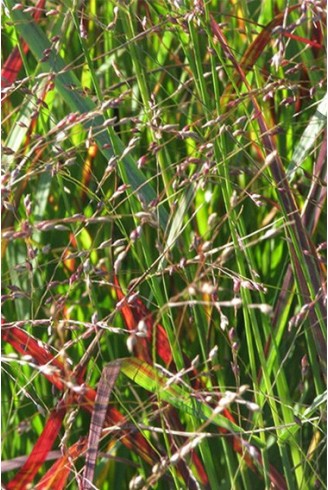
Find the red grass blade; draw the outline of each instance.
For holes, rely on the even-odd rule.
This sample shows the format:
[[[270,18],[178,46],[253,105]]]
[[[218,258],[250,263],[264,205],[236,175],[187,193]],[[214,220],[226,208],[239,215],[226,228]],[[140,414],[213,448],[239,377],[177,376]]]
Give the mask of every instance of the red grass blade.
[[[240,66],[245,74],[252,69],[258,59],[263,52],[265,48],[272,40],[272,30],[282,23],[285,17],[285,12],[281,12],[267,25],[263,29],[246,50],[240,62]],[[228,83],[221,97],[222,106],[224,109],[231,99],[234,89],[231,83]],[[243,78],[237,69],[234,74],[234,82],[237,87],[243,82]],[[299,5],[294,5],[288,9],[288,13],[300,7]],[[214,20],[212,17],[211,23],[212,31],[214,28]]]
[[[121,309],[127,328],[134,332],[140,321],[144,321],[146,325],[146,337],[135,337],[135,356],[142,360],[146,361],[147,363],[152,364],[152,357],[153,335],[154,330],[156,330],[156,352],[166,365],[170,365],[172,361],[172,357],[171,348],[164,328],[160,325],[154,326],[154,322],[151,314],[139,298],[134,299],[132,304],[124,303],[125,296],[122,291],[118,278],[114,275],[114,283],[116,287],[116,293],[119,300],[123,302]]]
[[[52,411],[41,435],[34,446],[27,460],[15,476],[7,485],[7,490],[25,490],[32,482],[38,471],[46,459],[47,455],[55,442],[62,425],[62,423],[66,413],[67,401],[61,400],[56,409]]]
[[[313,48],[320,49],[323,47],[322,44],[318,43],[317,41],[308,39],[301,36],[296,35],[292,33],[284,32],[283,34],[284,36],[298,41],[304,44],[306,44],[312,47]]]
[[[66,377],[71,378],[71,373],[66,370],[64,365],[59,360],[55,359],[42,342],[38,341],[21,329],[3,324],[2,329],[2,339],[11,344],[14,349],[23,355],[27,354],[32,356],[36,364],[43,366],[45,365],[58,368],[58,372],[49,374],[44,372],[41,373],[58,389],[62,391],[67,387]],[[121,428],[120,439],[127,448],[136,452],[149,464],[152,465],[158,460],[158,455],[142,435],[136,428],[128,429]],[[92,413],[96,397],[96,391],[88,386],[84,386],[79,393],[75,392],[72,395],[77,401],[82,408]],[[105,422],[106,426],[119,425],[124,426],[127,421],[126,417],[119,411],[115,408],[110,406],[107,410]]]
[[[71,470],[71,462],[75,460],[79,457],[85,452],[87,444],[87,439],[83,437],[83,439],[72,445],[62,457],[55,462],[52,466],[35,486],[36,490],[62,490],[66,488],[66,484]]]
[[[60,390],[64,390],[65,386],[62,380],[65,372],[64,365],[51,354],[47,349],[45,345],[35,339],[24,331],[19,328],[3,324],[1,333],[3,341],[10,343],[15,350],[23,355],[30,354],[40,366],[48,366],[57,368],[56,371],[43,372],[44,376],[55,386]]]
[[[2,68],[1,73],[2,83],[4,87],[9,86],[16,81],[19,72],[22,67],[22,59],[18,47],[15,47],[5,62]],[[35,8],[34,12],[33,17],[36,22],[40,19],[45,4],[45,0],[39,0]],[[21,42],[21,48],[24,53],[27,54],[29,50],[29,46],[25,42]]]

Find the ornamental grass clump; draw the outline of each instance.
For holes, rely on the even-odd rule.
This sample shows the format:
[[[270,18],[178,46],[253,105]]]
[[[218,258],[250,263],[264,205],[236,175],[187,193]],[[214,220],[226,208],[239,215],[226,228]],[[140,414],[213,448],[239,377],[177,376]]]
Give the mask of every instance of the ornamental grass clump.
[[[326,488],[326,267],[326,111],[325,46],[326,18],[324,1],[284,2],[151,1],[111,2],[19,2],[3,0],[2,41],[2,456],[3,488],[8,490],[81,488],[86,489],[291,489]]]

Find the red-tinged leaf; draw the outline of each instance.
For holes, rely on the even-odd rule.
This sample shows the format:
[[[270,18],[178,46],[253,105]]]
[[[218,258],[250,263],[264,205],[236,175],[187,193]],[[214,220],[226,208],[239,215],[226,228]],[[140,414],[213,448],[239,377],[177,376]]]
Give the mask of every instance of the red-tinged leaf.
[[[154,325],[154,323],[152,315],[139,298],[135,298],[131,305],[126,301],[121,308],[121,311],[126,325],[129,330],[135,331],[141,321],[145,322],[146,328],[146,337],[141,337],[135,336],[134,355],[140,359],[152,364],[153,337],[154,332],[155,330],[156,342],[155,346],[157,355],[163,360],[166,365],[170,365],[172,361],[172,354],[171,349],[166,332],[161,325]],[[122,291],[118,278],[114,275],[114,281],[116,288],[116,293],[119,300],[123,302],[125,297]]]
[[[244,73],[246,73],[251,70],[267,45],[272,41],[272,33],[273,29],[282,24],[286,14],[285,12],[281,12],[266,26],[263,29],[246,50],[239,64]],[[225,108],[228,103],[231,99],[234,88],[230,82],[226,87],[221,97],[222,108]],[[220,28],[212,16],[210,21],[212,30],[216,37],[223,37],[219,34]],[[237,69],[234,75],[234,86],[238,86],[243,82],[243,78]],[[299,5],[295,5],[288,8],[288,13],[300,7]]]
[[[33,448],[32,451],[27,460],[13,479],[6,486],[7,490],[25,490],[32,482],[38,471],[46,459],[48,453],[51,449],[59,433],[64,417],[66,413],[67,401],[61,401],[58,405],[56,409],[52,411],[44,428],[42,433]]]
[[[43,373],[46,378],[60,390],[63,390],[65,386],[61,378],[62,378],[65,372],[65,366],[48,351],[45,344],[40,341],[38,341],[24,331],[19,328],[3,324],[1,331],[3,341],[10,343],[15,350],[23,355],[30,355],[38,365],[43,366],[56,367],[59,373],[55,371],[43,372]]]
[[[35,487],[36,490],[62,490],[66,488],[67,479],[68,479],[71,469],[72,462],[82,455],[85,451],[87,446],[87,439],[83,438],[69,448],[68,448],[66,453],[59,459],[53,465],[46,473]]]
[[[97,393],[94,405],[90,426],[87,451],[85,468],[83,478],[83,490],[88,490],[93,488],[93,481],[99,442],[104,424],[110,395],[115,383],[120,370],[120,364],[114,361],[105,367],[98,384]]]
[[[66,482],[71,470],[72,462],[83,455],[87,451],[88,441],[86,437],[81,439],[67,450],[67,452],[52,466],[35,487],[38,490],[62,490],[66,488]],[[145,439],[137,430],[132,428],[133,436],[130,431],[122,429],[119,434],[120,440],[127,448],[139,454],[148,464],[153,465],[158,461],[158,456]],[[124,425],[126,423],[126,419],[118,410],[113,407],[108,407],[104,427]],[[93,404],[96,394],[94,390],[89,389],[85,395],[89,402],[83,406],[90,412],[93,412]]]
[[[40,365],[48,364],[58,368],[60,373],[50,374],[41,373],[60,390],[63,390],[66,386],[63,380],[65,376],[70,376],[70,374],[61,362],[53,357],[42,343],[36,340],[24,331],[16,327],[2,326],[2,337],[4,341],[8,341],[18,352],[24,355],[28,354],[34,357],[35,362]],[[123,430],[119,437],[127,448],[135,451],[149,464],[153,464],[157,461],[158,457],[145,438],[135,429],[130,430]],[[74,392],[75,397],[82,408],[92,413],[96,395],[95,390],[85,385],[82,394]],[[107,413],[105,422],[107,426],[116,425],[124,425],[126,422],[126,417],[114,407],[109,407]]]
[[[132,331],[136,329],[137,324],[131,308],[127,303],[124,303],[120,310],[121,311],[127,328]],[[123,302],[125,298],[118,279],[116,275],[114,275],[114,283],[116,287],[115,291],[118,299]]]
[[[36,363],[40,365],[46,365],[55,366],[59,369],[59,374],[47,374],[43,373],[49,381],[53,383],[58,389],[62,390],[66,387],[61,378],[70,374],[65,371],[64,365],[59,360],[55,359],[42,342],[36,340],[30,335],[24,331],[18,328],[4,325],[2,329],[2,334],[3,340],[8,342],[19,352],[24,355],[31,355]],[[131,437],[131,431],[124,429],[120,435],[122,441],[128,448],[137,452],[148,464],[153,464],[157,460],[157,456],[143,436],[139,432],[135,432]],[[82,408],[92,413],[96,396],[96,392],[91,388],[85,386],[85,392],[81,397],[74,393],[75,397],[80,398],[79,402]],[[109,407],[106,414],[105,425],[109,426],[114,425],[125,425],[126,419],[118,410],[113,407]]]
[[[28,457],[29,456],[19,456],[8,460],[2,461],[1,468],[1,473],[5,473],[10,471],[17,470],[22,467],[25,462],[27,461]],[[54,451],[50,451],[47,455],[45,461],[49,461],[58,460],[61,456],[62,455],[61,451],[55,450]]]
[[[2,331],[4,340],[9,341],[17,351],[23,354],[29,354],[33,356],[38,363],[54,365],[59,369],[60,374],[56,375],[46,376],[58,389],[63,389],[65,385],[60,379],[60,375],[68,374],[64,369],[63,364],[52,356],[41,342],[34,339],[28,334],[22,330],[15,327],[4,327]],[[148,464],[153,464],[157,460],[157,456],[144,437],[139,432],[135,432],[131,437],[131,431],[123,429],[120,435],[122,441],[128,448],[137,452]],[[79,398],[79,402],[82,408],[92,413],[96,397],[96,392],[91,388],[85,386],[85,391],[82,396],[75,394],[73,395]],[[104,425],[108,426],[115,425],[125,425],[126,419],[115,407],[108,407]],[[206,485],[207,477],[202,466],[196,455],[193,458],[199,476],[201,481]],[[241,440],[237,437],[231,436],[233,446],[235,451],[241,454],[245,452]],[[226,408],[223,413],[226,418],[235,424],[234,418]],[[244,455],[247,464],[253,469],[253,465],[251,459]],[[226,433],[225,428],[220,428],[219,431]],[[183,467],[178,470],[183,474]],[[55,464],[60,466],[60,461]],[[183,476],[187,478],[187,474]]]
[[[318,43],[317,41],[308,39],[292,33],[284,32],[283,34],[284,36],[298,41],[302,43],[310,46],[313,48],[319,49],[323,47],[322,44]]]
[[[61,374],[64,374],[64,367],[60,361],[54,359],[52,355],[42,346],[41,342],[38,342],[25,332],[15,327],[9,329],[6,326],[3,330],[4,340],[8,340],[13,346],[17,350],[23,354],[30,353],[28,354],[36,353],[35,359],[42,364],[48,363],[53,365],[56,361],[56,365],[60,370]],[[148,464],[153,464],[158,459],[157,455],[142,435],[137,431],[131,437],[131,431],[122,430],[120,434],[122,442],[128,448],[137,452]],[[86,387],[82,396],[74,394],[79,400],[80,406],[92,414],[96,396],[96,392],[92,388]],[[104,425],[108,426],[115,425],[125,425],[126,419],[118,410],[113,407],[108,407]],[[254,469],[254,466],[250,458],[245,453],[241,440],[238,437],[230,436],[234,450],[240,454],[243,454],[246,462],[250,468]],[[206,485],[207,477],[201,463],[195,454],[193,458],[200,480]],[[63,389],[64,384],[60,382],[60,375],[55,378],[52,376],[48,377],[49,381],[53,382],[59,389]],[[234,423],[234,418],[226,408],[222,414],[229,420]],[[12,336],[8,335],[8,329],[13,335],[17,334],[20,342],[14,342]],[[178,468],[182,475],[187,479],[187,474],[184,475],[184,468]],[[219,431],[223,433],[228,433],[222,426]]]
[[[5,62],[2,68],[1,73],[2,82],[4,87],[10,86],[17,78],[19,72],[22,67],[22,59],[18,47],[15,47]],[[33,17],[36,22],[40,19],[45,4],[45,0],[39,0],[35,8],[34,12]],[[29,46],[25,42],[21,42],[21,48],[25,55],[29,50]]]
[[[22,66],[22,61],[19,49],[15,47],[7,59],[2,68],[1,73],[2,83],[4,87],[9,87],[13,83],[14,83]],[[28,45],[23,41],[21,48],[25,55],[29,50]]]
[[[53,466],[53,473],[46,472],[47,478],[42,478],[39,483],[35,487],[36,490],[63,490],[66,488],[67,480],[69,476],[71,470],[70,465],[70,461],[65,457],[60,460],[61,465],[58,465],[55,469]]]

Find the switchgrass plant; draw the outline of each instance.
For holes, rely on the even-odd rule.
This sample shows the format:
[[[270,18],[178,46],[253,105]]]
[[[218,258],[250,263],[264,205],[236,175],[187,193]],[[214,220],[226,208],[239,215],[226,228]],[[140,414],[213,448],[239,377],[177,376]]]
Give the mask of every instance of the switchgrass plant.
[[[112,1],[18,2],[4,0],[2,31],[2,284],[3,288],[2,361],[2,455],[3,487],[7,489],[119,488],[262,489],[301,489],[326,488],[326,359],[325,296],[326,148],[325,47],[326,15],[324,2],[267,0],[262,2],[208,1]]]

